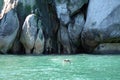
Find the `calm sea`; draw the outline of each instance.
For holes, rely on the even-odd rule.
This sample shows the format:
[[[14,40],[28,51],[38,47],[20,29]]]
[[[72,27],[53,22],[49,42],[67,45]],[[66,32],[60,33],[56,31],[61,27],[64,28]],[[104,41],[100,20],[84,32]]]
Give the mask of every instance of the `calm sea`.
[[[39,56],[29,56],[5,55],[0,55],[0,80],[120,80],[120,55],[92,55],[83,54],[79,55],[61,55],[63,56],[57,55]],[[63,60],[69,60],[68,62]]]

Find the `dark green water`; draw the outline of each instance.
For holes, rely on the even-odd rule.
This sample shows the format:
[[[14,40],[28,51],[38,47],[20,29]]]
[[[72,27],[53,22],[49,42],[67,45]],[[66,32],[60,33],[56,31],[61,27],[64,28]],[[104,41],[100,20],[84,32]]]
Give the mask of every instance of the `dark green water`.
[[[118,55],[81,55],[77,55],[67,56],[69,55],[63,56],[22,56],[4,55],[0,55],[0,80],[120,80],[120,56]],[[63,63],[64,59],[69,59],[71,60],[71,64],[69,63]]]

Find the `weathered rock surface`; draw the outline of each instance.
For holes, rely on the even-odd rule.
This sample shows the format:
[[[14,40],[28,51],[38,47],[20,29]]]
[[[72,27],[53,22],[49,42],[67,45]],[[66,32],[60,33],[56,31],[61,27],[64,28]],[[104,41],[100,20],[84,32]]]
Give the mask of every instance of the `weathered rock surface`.
[[[60,52],[58,53],[68,53],[66,54],[75,53],[79,53],[83,51],[88,52],[98,52],[102,53],[107,51],[110,52],[119,51],[119,47],[120,39],[120,1],[118,0],[98,0],[100,1],[94,0],[42,0],[1,0],[0,3],[0,51],[4,53],[11,51],[11,53],[23,53],[25,49],[25,53],[34,54],[38,54],[44,53],[48,54]],[[105,47],[100,47],[103,46]]]
[[[12,46],[16,37],[19,27],[19,21],[16,13],[13,9],[9,11],[7,12],[9,13],[4,14],[4,15],[0,21],[0,50],[2,53],[6,53]]]
[[[74,14],[81,9],[84,4],[88,3],[88,0],[68,0],[68,8],[70,11],[71,16],[73,14]]]
[[[4,0],[4,6],[3,4],[2,9],[0,15],[0,19],[2,19],[4,15],[5,14],[7,13],[12,9],[16,10],[15,9],[16,5],[16,1],[14,0]]]
[[[43,52],[44,48],[44,36],[42,31],[41,28],[42,27],[41,24],[37,24],[40,22],[40,23],[42,22],[38,21],[37,16],[35,14],[31,14],[27,16],[22,28],[21,37],[20,39],[22,43],[24,46],[26,53],[30,54],[33,53],[34,52],[36,54],[41,54]],[[33,49],[33,52],[32,51]]]
[[[70,23],[68,27],[69,28],[65,27],[67,26],[61,25],[59,30],[58,31],[58,41],[63,47],[63,51],[61,52],[68,53],[70,54],[71,53],[76,53],[76,50],[79,48],[81,39],[80,36],[81,38],[81,34],[84,26],[85,20],[84,19],[84,15],[81,13],[77,15],[73,21],[73,23]],[[59,54],[61,49],[61,47],[60,49],[60,45],[58,51],[59,49]]]
[[[59,30],[58,33],[58,42],[59,44],[58,49],[60,54],[61,52],[61,48],[60,43],[63,47],[62,53],[66,53],[70,54],[71,52],[71,48],[70,43],[69,34],[67,28],[65,26],[61,25]]]
[[[118,0],[100,0],[98,1],[94,0],[90,0],[88,8],[87,18],[84,29],[82,33],[82,41],[83,45],[87,52],[88,51],[93,51],[96,46],[101,43],[108,42],[106,43],[112,42],[119,43],[120,41],[120,14],[119,16],[120,12],[120,1]]]
[[[56,8],[57,14],[59,19],[61,23],[66,25],[67,24],[70,22],[70,13],[67,7],[69,7],[67,5],[68,1],[66,0],[55,0]]]
[[[9,8],[9,6],[14,6],[10,8],[15,8],[16,12],[18,16],[20,27],[18,32],[17,37],[12,48],[11,52],[14,53],[20,53],[20,54],[24,52],[23,50],[24,50],[23,46],[22,45],[19,40],[20,40],[20,36],[22,28],[24,22],[26,17],[30,14],[33,13],[37,13],[38,10],[36,6],[38,6],[36,4],[36,0],[6,0],[5,4],[7,5],[5,6]]]
[[[72,45],[73,48],[74,46],[74,49],[78,49],[76,48],[80,46],[81,38],[81,34],[84,27],[85,22],[84,17],[85,16],[81,13],[79,14],[75,17],[74,23],[70,23],[68,27],[68,31],[69,35]],[[76,50],[73,50],[74,53]]]
[[[44,49],[44,45],[45,41],[42,29],[40,27],[39,29],[36,40],[34,44],[34,49],[33,53],[36,54],[38,54],[43,53]]]
[[[43,30],[45,38],[45,52],[43,53],[49,54],[54,53],[52,52],[57,53],[57,32],[59,25],[58,27],[59,22],[57,18],[55,6],[53,1],[55,0],[35,0],[37,1],[36,5],[37,4],[40,11],[39,14],[41,16],[39,16],[42,22],[43,27],[44,25]]]
[[[80,13],[80,10],[84,4],[88,2],[88,0],[55,0],[55,5],[58,18],[60,22],[60,26],[61,25],[58,31],[58,39],[62,45],[63,47],[63,52],[66,53],[75,53],[77,49],[77,48],[80,44],[81,39],[80,41],[80,39],[82,30],[84,26],[85,21],[84,19],[84,15]],[[77,16],[73,16],[74,13],[75,14],[78,13]],[[58,51],[60,49],[59,47]],[[71,18],[72,15],[73,17]],[[74,5],[75,4],[77,5]]]
[[[37,9],[36,5],[37,7],[36,2],[36,0],[18,0],[17,3],[17,11],[20,23],[21,27],[23,24],[25,19],[29,14],[34,13],[35,13],[35,9]]]
[[[95,48],[94,52],[96,53],[107,54],[108,53],[109,54],[110,53],[115,54],[120,53],[120,43],[105,43],[101,44]]]
[[[56,8],[57,13],[58,17],[59,18],[61,23],[66,25],[67,24],[70,22],[70,16],[74,14],[79,11],[80,11],[81,7],[86,3],[89,1],[87,0],[55,0]]]

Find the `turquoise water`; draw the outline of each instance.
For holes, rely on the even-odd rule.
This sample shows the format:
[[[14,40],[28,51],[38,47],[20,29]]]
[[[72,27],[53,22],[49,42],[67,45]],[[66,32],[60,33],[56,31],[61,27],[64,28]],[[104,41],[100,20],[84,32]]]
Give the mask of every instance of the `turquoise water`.
[[[84,55],[73,55],[67,56],[69,55],[59,56],[50,55],[52,56],[24,56],[6,55],[0,55],[0,80],[120,80],[120,56],[118,55],[88,55],[82,54]],[[65,59],[69,59],[71,62],[72,63],[66,62],[64,62]]]

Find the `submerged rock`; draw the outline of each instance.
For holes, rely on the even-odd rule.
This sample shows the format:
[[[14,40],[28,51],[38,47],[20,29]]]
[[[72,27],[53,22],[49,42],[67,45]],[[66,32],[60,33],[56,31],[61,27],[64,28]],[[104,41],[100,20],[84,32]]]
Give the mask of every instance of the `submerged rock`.
[[[21,36],[20,40],[24,46],[26,53],[29,54],[33,53],[34,52],[36,54],[41,54],[43,52],[44,48],[44,36],[42,30],[42,25],[37,23],[41,22],[40,23],[42,22],[38,21],[37,16],[35,14],[31,14],[27,16],[22,28]],[[33,52],[32,51],[33,49]]]
[[[0,51],[4,53],[6,53],[12,46],[16,37],[19,27],[19,23],[18,18],[16,12],[12,9],[5,14],[4,15],[0,21]]]
[[[120,1],[118,0],[100,0],[98,1],[94,0],[90,0],[87,13],[87,18],[84,29],[82,33],[82,41],[83,45],[87,52],[88,51],[93,51],[95,47],[101,43],[107,42],[108,43],[112,42],[119,43],[120,41],[120,14],[119,16],[120,12]]]

